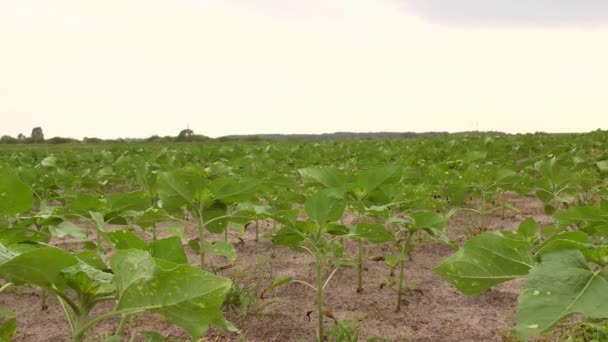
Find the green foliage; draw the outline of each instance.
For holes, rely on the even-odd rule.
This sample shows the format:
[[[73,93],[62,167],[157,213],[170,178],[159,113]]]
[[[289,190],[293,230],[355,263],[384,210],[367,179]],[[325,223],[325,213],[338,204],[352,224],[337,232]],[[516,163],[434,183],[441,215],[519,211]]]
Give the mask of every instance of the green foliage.
[[[533,260],[530,245],[527,241],[520,240],[494,233],[485,233],[467,241],[461,249],[440,264],[435,270],[440,275],[451,283],[466,295],[478,295],[495,285],[520,277],[527,275],[533,264]]]
[[[26,212],[31,209],[33,202],[33,194],[29,187],[21,181],[14,171],[7,166],[0,163],[0,217],[6,215],[14,215]]]
[[[17,325],[15,314],[13,311],[8,310],[4,309],[0,309],[0,341],[11,341],[16,329]]]
[[[526,339],[548,329],[571,314],[578,313],[588,318],[608,318],[608,307],[604,304],[608,299],[608,269],[604,268],[597,270],[590,268],[581,252],[577,250],[565,250],[543,255],[539,264],[531,269],[519,299],[516,330],[519,336]]]
[[[319,318],[319,335],[338,340],[357,340],[359,331],[339,322],[335,329],[324,330],[322,319],[327,282],[343,267],[357,264],[357,287],[361,292],[367,249],[371,244],[382,244],[383,258],[392,275],[398,268],[397,297],[398,310],[408,273],[403,271],[420,241],[438,241],[454,247],[456,243],[448,238],[447,223],[461,210],[472,212],[480,219],[469,222],[480,233],[435,268],[436,272],[465,294],[476,295],[507,280],[523,277],[525,284],[519,300],[516,331],[521,338],[535,337],[574,316],[581,330],[600,333],[605,319],[602,291],[604,270],[608,263],[608,196],[606,131],[580,135],[497,135],[471,134],[431,136],[408,140],[333,141],[268,143],[264,141],[236,142],[170,143],[178,138],[152,137],[160,143],[106,142],[86,138],[87,144],[2,146],[0,157],[0,276],[7,286],[25,284],[42,288],[58,298],[78,342],[90,327],[107,318],[119,316],[126,322],[137,312],[152,311],[199,337],[210,324],[232,329],[220,314],[222,303],[231,303],[245,311],[255,310],[258,288],[239,285],[230,292],[230,282],[187,263],[183,237],[189,235],[188,247],[201,255],[200,267],[205,269],[205,254],[219,255],[230,263],[215,270],[238,265],[237,249],[229,242],[246,242],[245,227],[255,224],[256,232],[271,223],[273,246],[282,246],[314,256],[314,285],[290,276],[280,277],[262,292],[265,297],[278,286],[306,286],[315,290]],[[493,232],[501,221],[487,218],[519,212],[513,196],[535,196],[556,222],[543,227],[530,218],[523,221],[517,230]],[[0,331],[3,338],[14,331],[14,316],[5,316]],[[197,225],[198,237],[185,234],[191,220]],[[201,140],[191,132],[183,132],[180,141]],[[344,252],[352,238],[356,244],[356,256]],[[114,340],[122,338],[121,329],[105,335]],[[151,332],[144,337],[152,341],[166,339]],[[98,302],[109,301],[100,313]],[[21,135],[20,143],[34,141]],[[273,299],[259,300],[261,307]],[[219,240],[210,234],[222,234]]]

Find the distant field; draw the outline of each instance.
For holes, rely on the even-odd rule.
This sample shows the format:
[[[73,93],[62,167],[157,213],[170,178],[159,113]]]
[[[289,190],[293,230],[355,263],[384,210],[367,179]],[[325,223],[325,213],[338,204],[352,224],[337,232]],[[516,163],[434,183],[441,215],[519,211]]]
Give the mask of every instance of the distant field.
[[[219,341],[514,341],[535,338],[547,340],[608,341],[608,268],[608,133],[599,131],[586,134],[482,135],[444,135],[388,140],[261,141],[208,141],[192,143],[121,143],[37,145],[0,145],[0,341],[155,341],[194,340]]]

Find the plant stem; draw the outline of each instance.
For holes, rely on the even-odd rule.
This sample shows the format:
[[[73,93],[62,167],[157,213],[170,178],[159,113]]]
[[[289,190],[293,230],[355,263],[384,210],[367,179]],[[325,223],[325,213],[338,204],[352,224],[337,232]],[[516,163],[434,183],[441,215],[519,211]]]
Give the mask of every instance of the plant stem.
[[[69,326],[72,332],[76,331],[75,330],[75,327],[73,317],[68,308],[68,306],[63,299],[59,296],[57,296],[59,302],[61,306],[68,321]]]
[[[318,333],[319,341],[324,341],[324,301],[323,294],[324,290],[322,272],[322,257],[319,255],[317,255],[316,266],[316,270],[317,290],[316,288],[317,295],[318,317]]]
[[[128,314],[123,314],[118,326],[117,327],[115,331],[114,335],[119,337],[122,336],[125,326],[130,317],[130,315]]]
[[[202,214],[202,210],[200,210],[198,214],[198,223],[199,237],[200,259],[200,266],[202,270],[205,270],[205,250],[204,252],[205,246],[205,233],[204,222]]]
[[[64,303],[70,306],[70,307],[74,312],[75,314],[79,314],[81,310],[80,310],[79,306],[66,295],[58,290],[56,289],[54,289],[54,293],[55,293],[57,297],[61,298]]]
[[[486,205],[485,192],[482,192],[482,200],[480,214],[480,228],[482,232],[485,232],[486,230]]]
[[[259,221],[260,220],[256,219],[255,226],[255,242],[258,242],[259,240]]]
[[[271,245],[271,258],[273,258],[273,260],[276,256],[275,244],[273,242]],[[275,220],[273,220],[272,233],[272,235],[273,237],[276,232],[277,221]]]
[[[41,298],[41,310],[46,310],[48,309],[47,298],[47,291],[44,289],[42,289]]]
[[[357,293],[359,293],[363,292],[362,276],[363,268],[363,243],[362,239],[358,239],[358,260],[357,264],[358,274],[358,280]]]
[[[0,293],[1,293],[8,288],[14,284],[10,282],[9,282],[5,284],[1,287],[0,288]]]
[[[77,330],[73,332],[73,342],[82,342],[85,332],[100,322],[111,317],[121,314],[121,312],[117,311],[111,311],[100,315],[92,319],[87,321],[88,312],[79,315],[77,325],[78,326]]]
[[[402,297],[403,287],[404,272],[405,266],[405,253],[404,253],[400,262],[400,267],[399,280],[397,298],[397,303],[396,312],[399,312],[400,310]]]

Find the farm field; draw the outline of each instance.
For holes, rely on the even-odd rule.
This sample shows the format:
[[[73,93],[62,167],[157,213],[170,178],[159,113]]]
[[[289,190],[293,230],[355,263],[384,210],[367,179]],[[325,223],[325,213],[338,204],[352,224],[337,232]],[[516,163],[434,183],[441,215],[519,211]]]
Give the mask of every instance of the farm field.
[[[395,140],[293,141],[209,141],[194,143],[128,143],[0,146],[0,340],[24,341],[410,341],[608,341],[608,269],[608,132],[597,131],[585,134],[471,135],[446,135]]]

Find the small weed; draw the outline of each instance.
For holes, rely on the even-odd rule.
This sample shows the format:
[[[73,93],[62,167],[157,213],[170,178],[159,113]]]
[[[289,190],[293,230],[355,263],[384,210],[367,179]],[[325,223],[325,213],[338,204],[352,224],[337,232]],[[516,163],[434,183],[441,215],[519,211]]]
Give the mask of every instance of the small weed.
[[[228,293],[224,302],[224,305],[244,316],[252,316],[264,315],[264,310],[268,307],[283,302],[280,300],[262,300],[258,296],[262,288],[263,279],[259,278],[255,278],[248,274],[255,274],[255,272],[245,272],[241,270],[238,270],[233,273],[232,277],[233,285]]]

